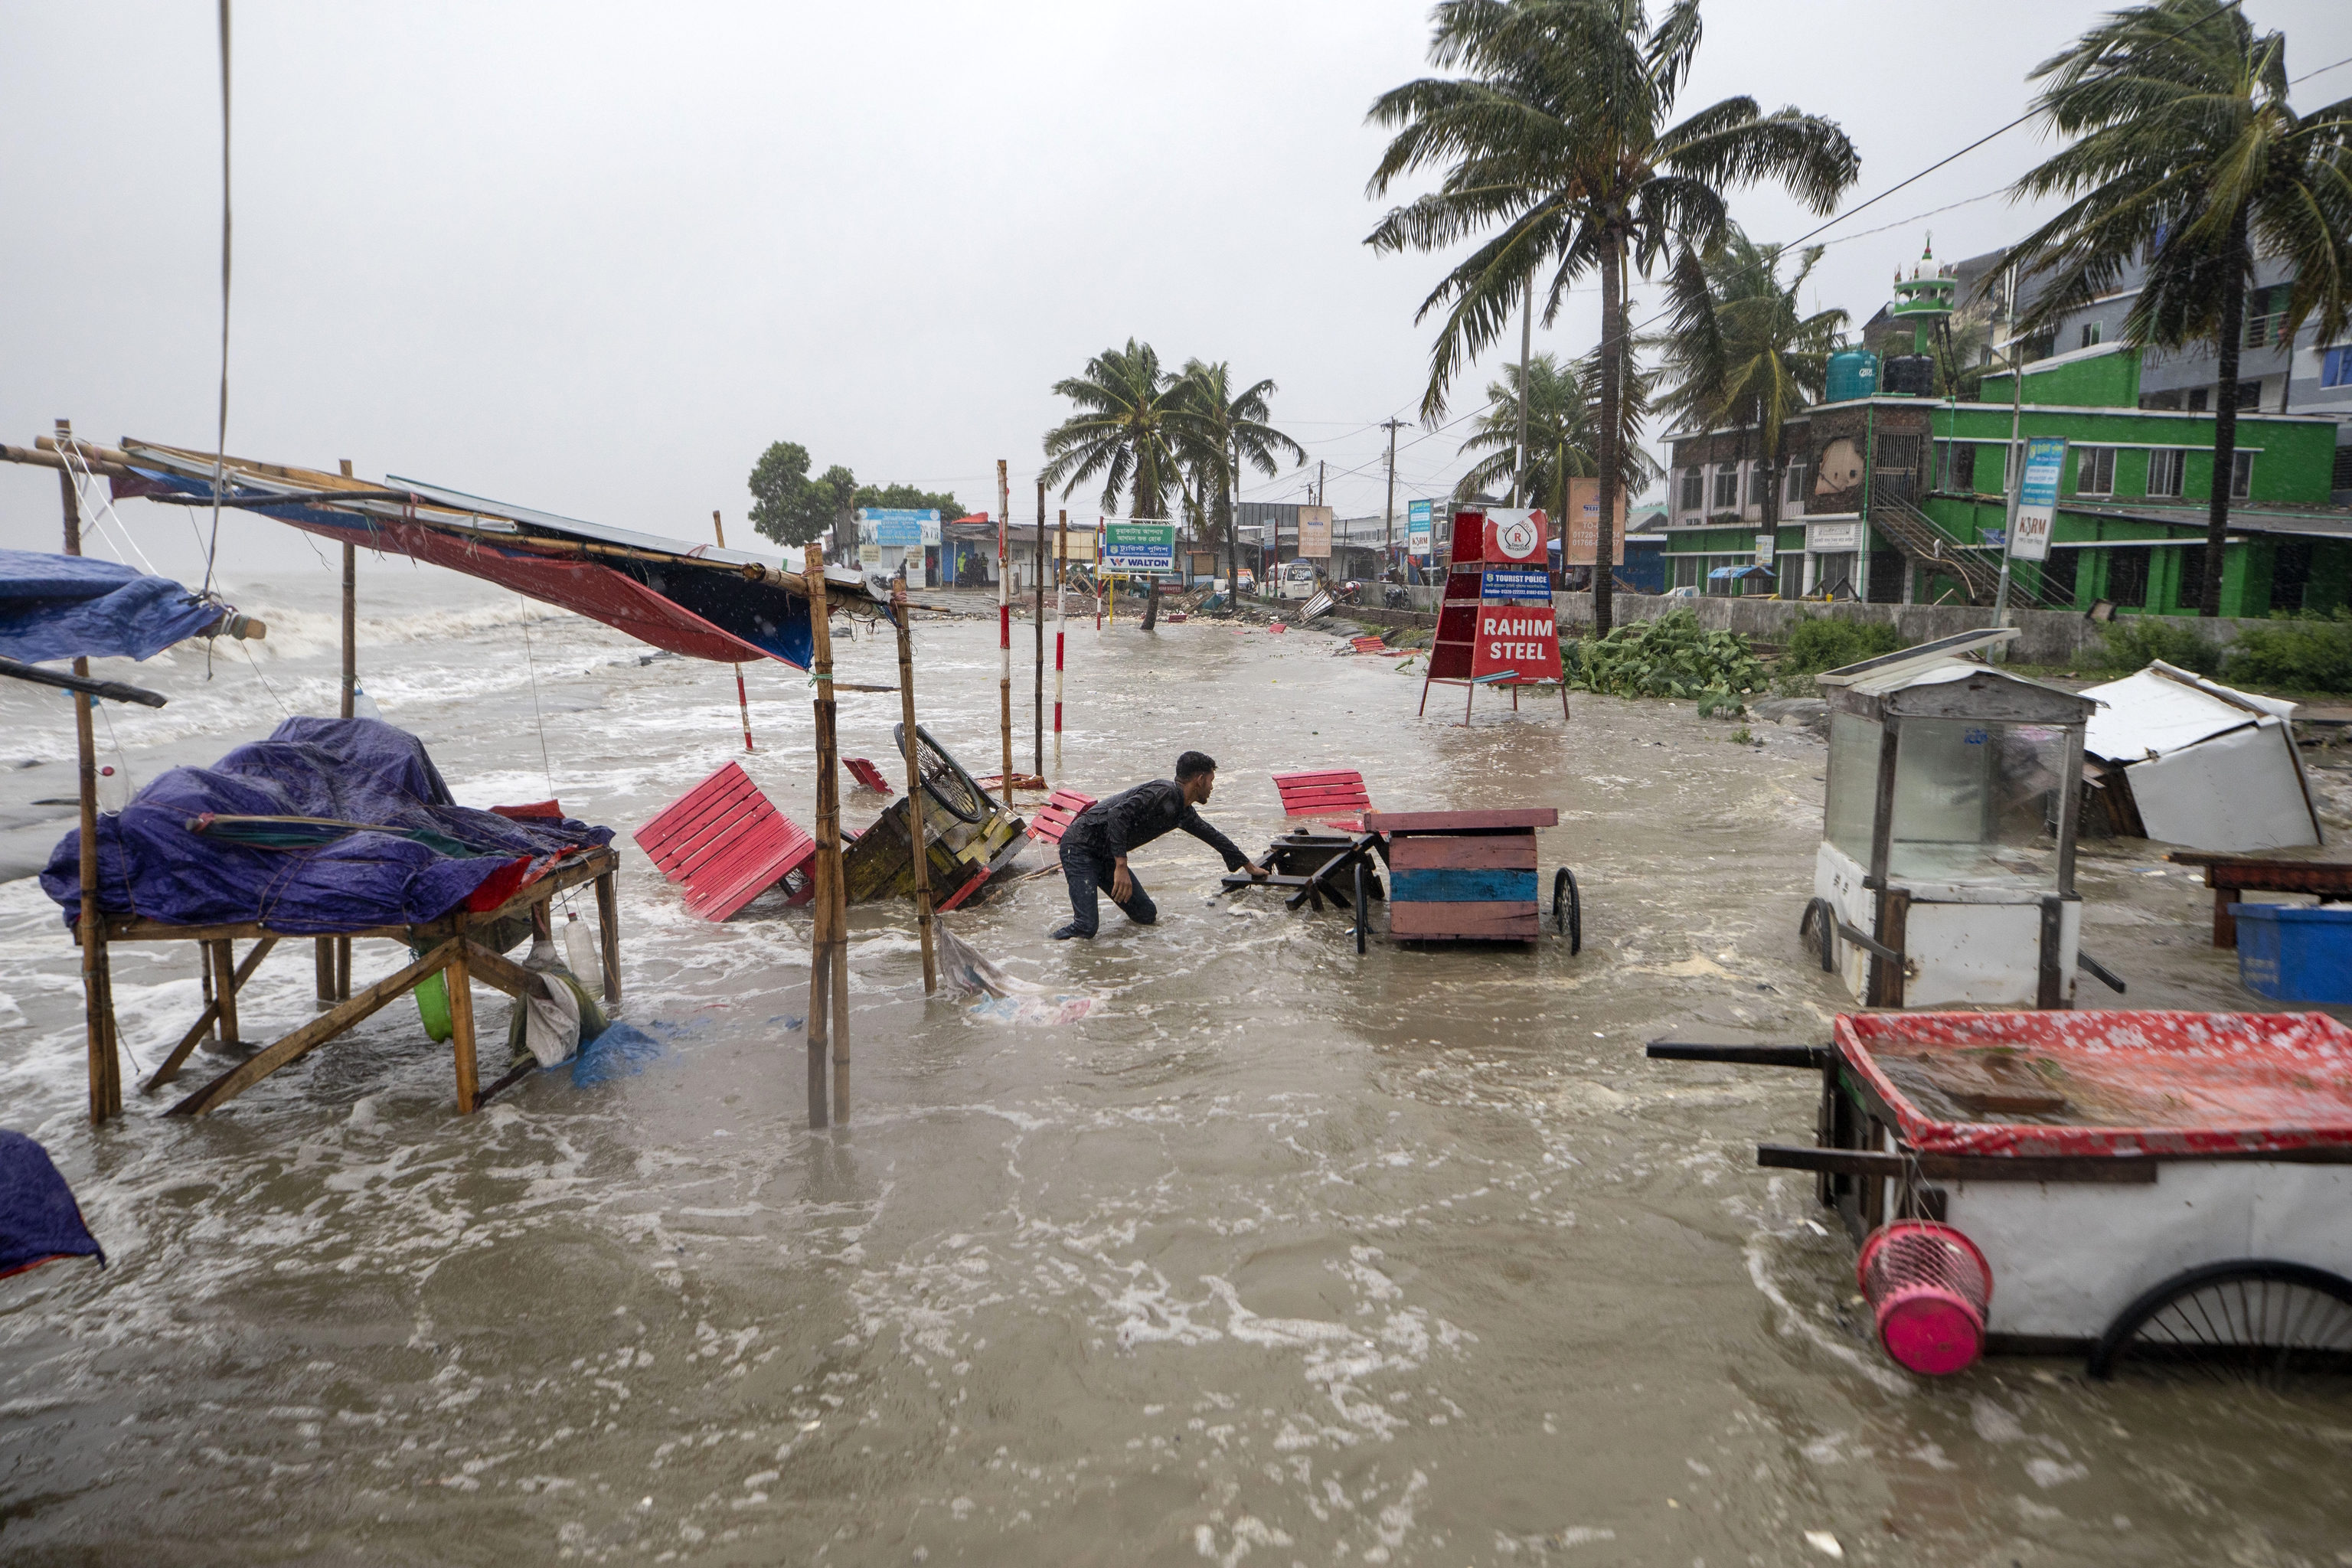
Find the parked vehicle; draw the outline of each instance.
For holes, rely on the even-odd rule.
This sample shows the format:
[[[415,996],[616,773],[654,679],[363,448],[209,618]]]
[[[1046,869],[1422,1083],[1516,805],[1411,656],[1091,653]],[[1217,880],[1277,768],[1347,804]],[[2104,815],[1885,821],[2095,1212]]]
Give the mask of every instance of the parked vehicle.
[[[1276,599],[1280,600],[1305,600],[1319,591],[1321,574],[1309,561],[1294,560],[1281,565],[1277,570]]]

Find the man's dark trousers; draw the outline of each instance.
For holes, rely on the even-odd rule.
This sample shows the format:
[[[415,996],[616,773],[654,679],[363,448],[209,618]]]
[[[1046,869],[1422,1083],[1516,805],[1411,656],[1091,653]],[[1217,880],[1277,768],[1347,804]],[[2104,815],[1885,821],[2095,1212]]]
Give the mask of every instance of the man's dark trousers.
[[[1061,846],[1061,859],[1073,910],[1073,920],[1053,936],[1092,939],[1099,927],[1098,894],[1109,894],[1117,868],[1114,859],[1066,842]],[[1118,906],[1134,922],[1150,925],[1156,922],[1157,907],[1130,870],[1130,895]]]

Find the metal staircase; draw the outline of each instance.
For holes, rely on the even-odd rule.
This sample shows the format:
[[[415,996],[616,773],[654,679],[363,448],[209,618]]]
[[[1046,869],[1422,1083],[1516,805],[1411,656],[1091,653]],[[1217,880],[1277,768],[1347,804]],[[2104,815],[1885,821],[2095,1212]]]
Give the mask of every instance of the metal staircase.
[[[1874,531],[1895,546],[1912,566],[1930,566],[1958,580],[1965,587],[1970,605],[1991,606],[1995,601],[2000,574],[1999,563],[1988,550],[1963,545],[1926,513],[1906,500],[1882,493],[1873,496],[1868,519]]]

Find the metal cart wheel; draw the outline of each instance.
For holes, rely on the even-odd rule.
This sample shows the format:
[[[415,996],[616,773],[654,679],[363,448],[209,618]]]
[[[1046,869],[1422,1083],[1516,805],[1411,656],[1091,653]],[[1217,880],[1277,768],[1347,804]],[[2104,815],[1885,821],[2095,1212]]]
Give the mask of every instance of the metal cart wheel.
[[[1553,916],[1557,931],[1568,937],[1572,956],[1581,952],[1580,897],[1576,880],[1570,869],[1563,865],[1557,870],[1553,889]]]
[[[1823,973],[1835,973],[1837,968],[1836,939],[1836,923],[1833,910],[1827,900],[1817,897],[1809,901],[1801,918],[1799,932],[1801,943],[1808,952],[1815,954]]]
[[[965,823],[977,824],[985,816],[991,799],[961,765],[922,728],[917,727],[917,759],[925,791],[942,807]],[[894,741],[903,755],[908,752],[904,722],[894,726]]]
[[[2120,1367],[2185,1372],[2221,1381],[2273,1384],[2304,1374],[2352,1374],[2352,1280],[2312,1266],[2275,1260],[2247,1259],[2213,1264],[2185,1271],[2150,1289],[2118,1314],[2095,1346],[2086,1369],[2093,1379],[2107,1379]]]
[[[1360,857],[1353,865],[1354,894],[1354,930],[1356,951],[1360,956],[1367,952],[1369,922],[1368,871]]]

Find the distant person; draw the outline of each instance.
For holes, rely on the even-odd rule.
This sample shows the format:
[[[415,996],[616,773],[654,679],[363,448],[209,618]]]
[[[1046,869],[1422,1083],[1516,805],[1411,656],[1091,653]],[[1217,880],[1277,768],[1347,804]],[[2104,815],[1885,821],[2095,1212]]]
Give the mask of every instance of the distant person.
[[[1245,868],[1254,879],[1269,875],[1199,816],[1196,807],[1212,798],[1216,763],[1199,751],[1187,751],[1177,759],[1174,780],[1158,780],[1139,784],[1091,805],[1075,817],[1060,840],[1060,853],[1073,912],[1072,921],[1050,933],[1055,940],[1094,938],[1098,927],[1098,893],[1105,890],[1132,922],[1155,924],[1158,908],[1128,868],[1129,852],[1180,828],[1220,852],[1228,871]]]

